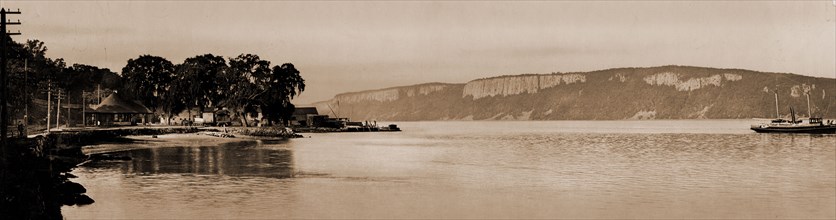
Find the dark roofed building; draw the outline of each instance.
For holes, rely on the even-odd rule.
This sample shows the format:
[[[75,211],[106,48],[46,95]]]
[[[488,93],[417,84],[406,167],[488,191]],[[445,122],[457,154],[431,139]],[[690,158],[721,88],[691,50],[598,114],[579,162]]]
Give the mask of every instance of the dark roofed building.
[[[117,93],[113,93],[96,106],[92,107],[91,111],[87,113],[93,121],[93,124],[98,126],[127,125],[135,125],[139,122],[145,123],[145,116],[153,113],[151,110],[136,101],[126,99]]]
[[[319,114],[315,107],[296,107],[293,114],[291,119],[290,124],[294,126],[303,126],[301,127],[311,126],[312,118],[313,117]]]
[[[296,107],[294,110],[293,116],[294,115],[309,115],[307,114],[317,115],[318,113],[317,109],[314,107]]]

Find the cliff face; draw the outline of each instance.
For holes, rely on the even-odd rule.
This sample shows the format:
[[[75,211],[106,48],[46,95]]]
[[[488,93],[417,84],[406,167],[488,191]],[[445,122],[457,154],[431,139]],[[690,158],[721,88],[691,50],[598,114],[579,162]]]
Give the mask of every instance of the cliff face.
[[[561,84],[570,84],[578,82],[586,82],[586,76],[579,74],[552,74],[548,75],[534,75],[508,76],[474,80],[464,85],[463,97],[471,96],[473,100],[485,97],[503,96],[516,95],[526,93],[530,94],[535,93],[541,90],[557,86]]]
[[[789,74],[759,72],[746,70],[672,66],[611,69],[591,72],[505,76],[473,80],[465,84],[453,84],[433,83],[341,94],[330,100],[314,103],[320,112],[356,120],[536,120],[645,119],[760,118],[775,118],[774,93],[778,93],[781,115],[787,115],[791,105],[802,118],[807,116],[806,98],[809,93],[811,109],[815,116],[836,117],[836,79],[818,78]]]
[[[333,100],[346,104],[357,103],[368,101],[372,101],[385,102],[398,100],[402,97],[411,97],[425,95],[445,89],[449,85],[438,83],[432,83],[428,84],[424,84],[411,86],[390,88],[377,90],[360,92],[339,94]]]

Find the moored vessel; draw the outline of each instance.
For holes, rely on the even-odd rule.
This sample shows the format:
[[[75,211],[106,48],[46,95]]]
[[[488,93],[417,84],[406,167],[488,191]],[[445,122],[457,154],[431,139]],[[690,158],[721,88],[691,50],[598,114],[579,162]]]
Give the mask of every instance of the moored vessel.
[[[806,122],[803,120],[795,120],[789,121],[782,119],[777,119],[773,120],[769,123],[755,125],[751,125],[751,129],[759,133],[800,133],[823,134],[832,134],[836,133],[836,122],[828,120],[827,122],[823,121],[822,118],[809,118]]]
[[[753,125],[749,128],[759,133],[800,133],[823,134],[832,134],[836,133],[836,121],[828,120],[826,122],[820,117],[809,117],[806,121],[796,119],[795,110],[790,106],[790,113],[791,119],[787,120],[779,117],[778,106],[778,97],[776,92],[775,98],[776,104],[776,119],[771,120],[770,123],[765,123]],[[808,115],[812,116],[809,100],[809,94],[807,94],[807,101]]]

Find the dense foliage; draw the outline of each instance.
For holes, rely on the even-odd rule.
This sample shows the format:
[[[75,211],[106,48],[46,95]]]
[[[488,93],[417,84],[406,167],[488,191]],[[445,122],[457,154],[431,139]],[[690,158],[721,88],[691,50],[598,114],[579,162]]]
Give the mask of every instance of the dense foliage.
[[[108,69],[84,64],[75,64],[68,66],[63,59],[54,59],[47,57],[48,49],[43,41],[29,40],[21,45],[6,37],[9,47],[9,89],[10,117],[14,120],[21,119],[28,112],[30,124],[45,124],[47,99],[51,98],[54,106],[56,96],[60,92],[64,103],[95,105],[104,97],[116,91],[124,97],[136,100],[152,110],[166,122],[170,123],[172,118],[182,112],[196,113],[224,108],[233,112],[235,117],[245,126],[252,124],[246,117],[262,114],[267,123],[285,123],[293,111],[293,106],[289,101],[305,90],[305,85],[299,71],[290,63],[272,66],[270,61],[262,60],[259,56],[251,54],[242,54],[228,60],[221,56],[207,54],[186,58],[181,64],[176,64],[162,57],[150,55],[141,55],[136,58],[128,60],[120,75]]]

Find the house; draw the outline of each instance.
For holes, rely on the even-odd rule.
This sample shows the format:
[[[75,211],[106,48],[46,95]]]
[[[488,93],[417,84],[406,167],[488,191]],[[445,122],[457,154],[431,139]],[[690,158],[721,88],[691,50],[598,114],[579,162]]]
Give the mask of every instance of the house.
[[[213,111],[206,111],[202,113],[202,124],[205,125],[221,126],[226,125],[232,125],[232,114],[230,110],[224,109]]]
[[[305,127],[314,126],[313,122],[315,116],[319,115],[317,109],[314,107],[296,107],[291,118],[290,123],[291,126],[296,126]]]
[[[92,124],[98,126],[114,126],[135,125],[139,123],[145,123],[147,116],[153,113],[153,112],[143,105],[136,101],[126,99],[117,93],[113,93],[96,106],[93,106],[91,110],[85,113],[92,121]]]

